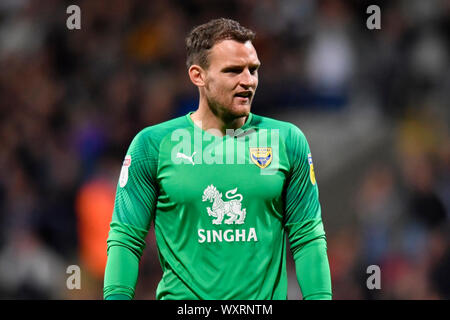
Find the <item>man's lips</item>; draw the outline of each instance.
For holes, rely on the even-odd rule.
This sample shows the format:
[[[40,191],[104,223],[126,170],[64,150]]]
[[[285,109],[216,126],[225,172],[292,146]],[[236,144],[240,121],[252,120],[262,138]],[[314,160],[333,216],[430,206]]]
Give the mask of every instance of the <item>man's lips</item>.
[[[253,94],[253,92],[249,90],[245,91],[241,91],[234,94],[236,97],[247,98],[251,98]]]
[[[252,97],[253,93],[252,91],[242,91],[237,93],[233,96],[240,98],[245,99],[250,99]]]
[[[234,98],[241,102],[244,102],[249,103],[251,99],[250,97],[245,97],[235,96]]]

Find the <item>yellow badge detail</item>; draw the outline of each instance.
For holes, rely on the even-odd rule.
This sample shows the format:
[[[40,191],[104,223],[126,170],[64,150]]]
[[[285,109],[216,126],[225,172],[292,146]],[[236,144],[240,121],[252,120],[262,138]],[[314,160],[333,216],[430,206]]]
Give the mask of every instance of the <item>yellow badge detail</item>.
[[[267,167],[272,161],[273,156],[272,149],[271,147],[250,147],[250,157],[253,163],[255,163],[258,167],[262,168],[262,169]]]
[[[308,161],[310,168],[310,179],[312,184],[314,185],[316,184],[316,180],[315,176],[313,163],[312,158],[312,156],[310,152],[308,155]]]

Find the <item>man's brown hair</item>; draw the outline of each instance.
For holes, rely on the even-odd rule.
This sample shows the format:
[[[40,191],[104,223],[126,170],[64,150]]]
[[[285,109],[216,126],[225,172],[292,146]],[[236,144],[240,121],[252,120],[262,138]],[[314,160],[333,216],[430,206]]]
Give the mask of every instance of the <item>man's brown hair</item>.
[[[186,62],[187,68],[194,64],[200,65],[203,68],[208,68],[209,64],[208,58],[209,50],[217,43],[223,40],[234,40],[243,43],[247,41],[253,41],[255,34],[253,31],[242,26],[236,21],[230,19],[221,18],[210,21],[204,24],[194,27],[186,38],[187,59]]]

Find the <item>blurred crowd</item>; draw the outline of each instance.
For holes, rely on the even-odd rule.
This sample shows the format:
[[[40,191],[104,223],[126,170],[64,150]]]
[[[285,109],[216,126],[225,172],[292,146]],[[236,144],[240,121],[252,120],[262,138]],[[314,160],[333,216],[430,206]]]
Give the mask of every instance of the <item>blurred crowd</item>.
[[[353,223],[338,229],[326,224],[329,256],[335,299],[450,299],[449,213],[450,209],[450,62],[450,2],[442,0],[422,0],[378,2],[381,9],[381,30],[368,30],[366,7],[378,1],[299,0],[194,0],[178,1],[156,0],[90,0],[70,1],[48,0],[2,0],[0,7],[0,299],[101,299],[106,252],[106,240],[121,163],[131,140],[142,128],[179,116],[196,109],[198,94],[186,75],[184,39],[192,27],[218,17],[229,17],[256,31],[255,47],[262,62],[259,87],[253,106],[254,113],[276,117],[277,112],[284,110],[300,115],[304,112],[342,113],[353,101],[368,102],[392,127],[392,140],[378,153],[387,155],[385,160],[368,162],[364,173],[348,198],[354,200],[352,209],[347,212],[326,212],[338,216],[351,215]],[[152,229],[142,260],[136,298],[152,300],[161,273]],[[81,30],[68,30],[66,7],[75,3],[81,8]],[[368,290],[366,267],[377,264],[381,270],[381,290]],[[67,290],[68,265],[80,265],[82,290]],[[336,189],[346,181],[338,181]],[[297,286],[295,279],[288,285]]]

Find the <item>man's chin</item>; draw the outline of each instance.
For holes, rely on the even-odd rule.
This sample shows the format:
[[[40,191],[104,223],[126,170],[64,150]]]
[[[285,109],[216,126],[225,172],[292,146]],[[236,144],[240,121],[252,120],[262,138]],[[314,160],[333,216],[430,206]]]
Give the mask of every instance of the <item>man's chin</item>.
[[[240,105],[234,105],[229,112],[231,116],[235,117],[233,118],[247,117],[249,114],[251,109],[251,105],[249,104],[242,104]]]

